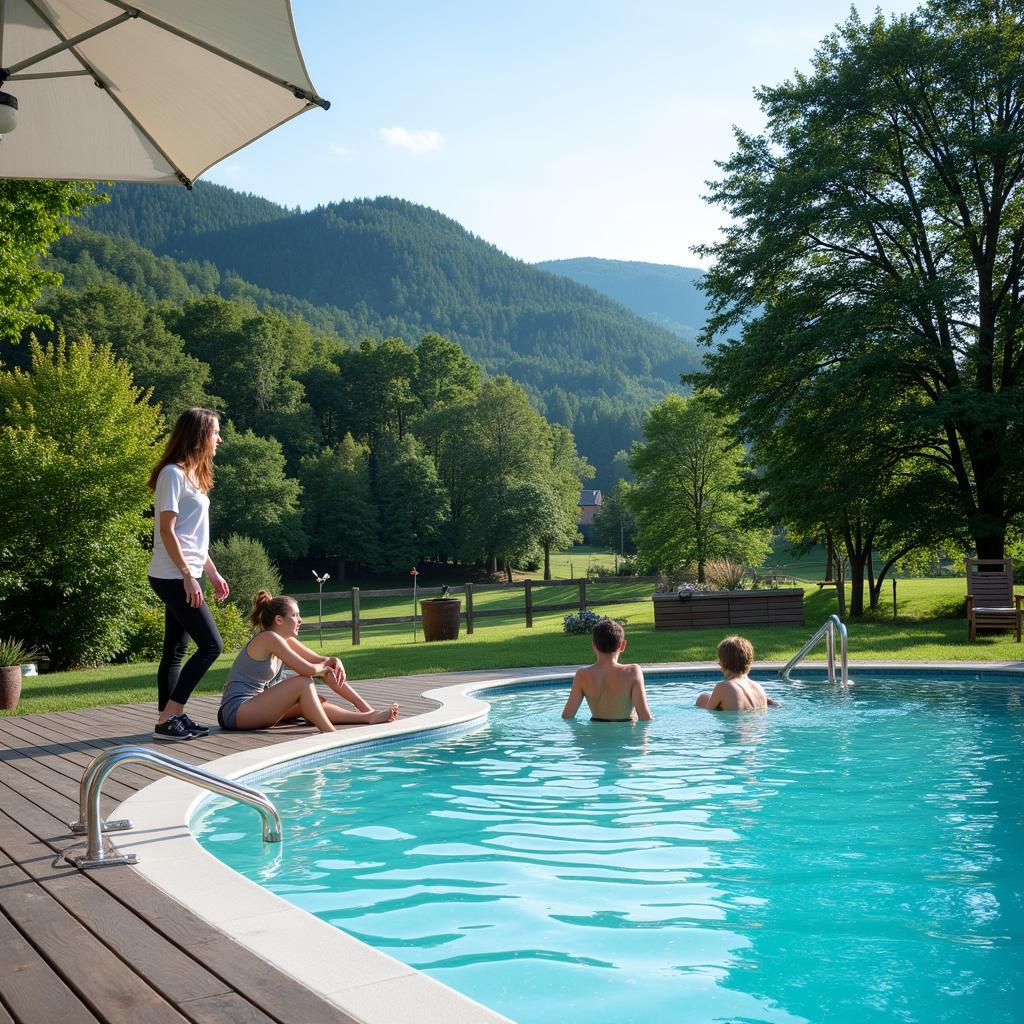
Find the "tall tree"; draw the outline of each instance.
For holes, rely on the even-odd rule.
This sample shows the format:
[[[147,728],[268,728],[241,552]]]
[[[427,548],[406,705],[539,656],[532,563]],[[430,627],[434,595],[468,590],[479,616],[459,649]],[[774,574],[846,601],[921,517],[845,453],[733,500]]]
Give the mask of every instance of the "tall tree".
[[[637,481],[626,498],[638,521],[637,547],[643,561],[660,569],[695,566],[698,582],[705,582],[705,563],[712,558],[731,558],[754,565],[760,564],[769,549],[768,530],[747,525],[754,513],[754,502],[743,487],[744,450],[729,433],[731,424],[716,411],[716,394],[704,391],[689,399],[673,394],[650,410],[644,425],[644,441],[635,446],[629,463]]]
[[[303,516],[312,554],[338,560],[337,579],[345,578],[346,563],[376,565],[379,561],[378,516],[371,489],[369,471],[369,449],[346,434],[337,444],[303,460],[300,471],[300,479],[305,497],[303,504]]]
[[[438,476],[433,462],[413,436],[408,434],[384,453],[379,461],[375,480],[380,534],[378,565],[385,571],[400,572],[418,564],[426,557],[438,554],[443,546],[444,528],[449,509],[447,496]]]
[[[914,14],[864,23],[855,14],[818,48],[811,73],[757,93],[769,127],[760,137],[737,132],[737,146],[709,197],[734,218],[722,242],[702,250],[715,261],[706,283],[714,310],[703,339],[729,334],[731,341],[709,356],[707,377],[723,390],[747,439],[766,438],[814,379],[841,364],[862,375],[880,374],[904,407],[902,447],[907,460],[941,470],[955,487],[960,514],[981,557],[1002,557],[1007,524],[1024,510],[1024,351],[1022,270],[1024,266],[1024,6],[1017,0],[929,0]]]
[[[536,526],[536,537],[543,551],[545,580],[551,580],[550,554],[552,549],[570,545],[579,538],[579,502],[582,483],[594,476],[594,468],[578,454],[572,432],[564,426],[555,424],[548,427],[549,464],[544,475],[532,482],[538,487]]]
[[[68,218],[77,214],[86,206],[99,200],[89,183],[17,180],[0,180],[0,237],[3,257],[0,269],[0,338],[16,339],[25,328],[47,324],[46,318],[31,307],[44,288],[59,285],[59,275],[40,267],[39,256],[62,234],[70,230]]]
[[[172,422],[184,409],[195,406],[219,408],[222,402],[207,392],[211,374],[209,366],[185,352],[182,339],[168,330],[162,318],[134,292],[123,286],[102,283],[78,292],[61,289],[39,307],[53,321],[54,331],[38,333],[41,340],[55,340],[59,332],[76,339],[88,335],[96,344],[110,344],[116,356],[129,361],[136,385],[152,389],[154,401],[159,402],[167,419]]]
[[[429,333],[423,337],[415,349],[417,364],[412,386],[414,394],[423,410],[428,411],[439,405],[448,405],[476,391],[479,381],[480,369],[457,344],[435,333]]]
[[[48,651],[54,667],[67,668],[107,660],[124,648],[135,614],[148,591],[145,580],[146,556],[139,539],[151,529],[146,518],[152,499],[145,482],[158,453],[160,414],[133,384],[129,367],[106,348],[85,341],[41,347],[31,342],[31,369],[0,372],[0,491],[4,494],[0,530],[0,615],[6,631]]]
[[[905,457],[908,422],[914,418],[915,409],[907,407],[904,394],[892,389],[883,374],[861,375],[854,364],[843,363],[807,382],[789,402],[785,416],[755,441],[751,454],[762,471],[758,480],[770,522],[785,525],[792,533],[826,543],[830,537],[845,555],[851,587],[850,613],[855,616],[863,614],[865,581],[872,606],[876,606],[881,583],[894,564],[919,547],[931,546],[954,536],[957,522],[955,489],[951,480],[933,466]]]
[[[251,431],[239,432],[228,422],[223,429],[223,442],[217,457],[214,490],[211,494],[210,518],[212,539],[224,539],[233,533],[259,540],[274,559],[302,556],[309,547],[299,504],[302,488],[297,480],[288,476],[282,446],[277,439],[258,436]]]
[[[632,485],[624,479],[619,479],[612,491],[603,496],[603,502],[593,519],[593,536],[597,542],[622,554],[631,554],[635,552],[636,519],[628,504],[628,495]]]

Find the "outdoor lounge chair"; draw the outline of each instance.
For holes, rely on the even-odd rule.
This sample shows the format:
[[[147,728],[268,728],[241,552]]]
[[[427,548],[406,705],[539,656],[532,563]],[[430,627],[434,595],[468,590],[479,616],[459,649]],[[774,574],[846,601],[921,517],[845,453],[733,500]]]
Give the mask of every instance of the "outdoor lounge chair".
[[[1014,630],[1016,642],[1021,642],[1022,601],[1024,596],[1013,594],[1013,568],[1011,559],[967,559],[967,607],[969,640],[974,640],[978,629]]]

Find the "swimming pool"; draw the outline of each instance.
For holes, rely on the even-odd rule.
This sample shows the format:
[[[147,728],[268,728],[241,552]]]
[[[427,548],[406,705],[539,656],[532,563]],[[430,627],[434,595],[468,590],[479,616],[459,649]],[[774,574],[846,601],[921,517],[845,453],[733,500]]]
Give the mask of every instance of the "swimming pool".
[[[1024,903],[1020,871],[1024,844],[1024,679],[986,674],[899,674],[870,680],[861,674],[847,696],[821,683],[769,687],[785,707],[764,715],[713,715],[690,707],[702,682],[691,677],[653,681],[650,694],[658,719],[650,725],[567,723],[557,720],[566,686],[495,695],[485,727],[418,742],[336,752],[258,780],[282,813],[287,834],[281,851],[263,850],[257,817],[245,808],[206,803],[192,824],[204,848],[278,895],[524,1024],[546,1024],[578,1016],[593,1021],[1019,1021]]]

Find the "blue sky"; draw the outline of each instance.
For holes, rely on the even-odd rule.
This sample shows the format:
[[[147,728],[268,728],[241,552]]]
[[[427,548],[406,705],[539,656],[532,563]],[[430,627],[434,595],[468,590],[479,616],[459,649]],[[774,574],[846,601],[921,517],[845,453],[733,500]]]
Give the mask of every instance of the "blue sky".
[[[692,2],[688,0],[520,0],[515,5],[465,0],[350,2],[292,0],[300,41],[313,83],[333,103],[329,112],[313,110],[235,155],[204,177],[301,208],[356,197],[394,194],[438,209],[513,256],[530,261],[583,256],[698,266],[690,246],[714,239],[723,216],[700,199],[715,163],[731,150],[731,125],[757,130],[763,122],[752,94],[756,85],[778,83],[808,65],[817,43],[850,11],[847,0],[804,0]],[[883,13],[904,12],[918,6],[908,0],[882,0]],[[865,17],[875,7],[856,4]]]

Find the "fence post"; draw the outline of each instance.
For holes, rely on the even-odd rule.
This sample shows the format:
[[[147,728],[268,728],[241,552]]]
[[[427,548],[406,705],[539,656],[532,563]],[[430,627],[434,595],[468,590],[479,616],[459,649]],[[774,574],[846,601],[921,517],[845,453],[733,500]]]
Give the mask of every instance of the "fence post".
[[[532,580],[527,579],[524,584],[525,600],[526,628],[532,628],[533,624],[533,605]]]
[[[584,577],[579,580],[579,607],[581,614],[587,610],[587,579]]]
[[[466,606],[466,627],[467,635],[473,634],[474,630],[473,617],[473,583],[466,583],[464,588],[465,592]]]
[[[360,645],[360,625],[359,621],[360,613],[360,592],[358,587],[353,587],[351,593],[351,615],[352,643],[354,647]]]

